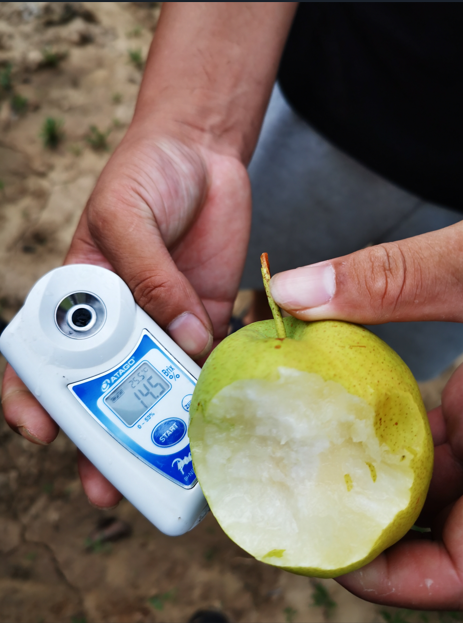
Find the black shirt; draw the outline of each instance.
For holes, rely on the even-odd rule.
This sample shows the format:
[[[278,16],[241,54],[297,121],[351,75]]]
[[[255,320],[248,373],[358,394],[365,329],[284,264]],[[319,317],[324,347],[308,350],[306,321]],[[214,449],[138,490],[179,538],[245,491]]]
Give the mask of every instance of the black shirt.
[[[280,65],[279,82],[286,99],[297,112],[330,141],[374,171],[428,201],[463,211],[463,5],[458,3],[300,3]]]

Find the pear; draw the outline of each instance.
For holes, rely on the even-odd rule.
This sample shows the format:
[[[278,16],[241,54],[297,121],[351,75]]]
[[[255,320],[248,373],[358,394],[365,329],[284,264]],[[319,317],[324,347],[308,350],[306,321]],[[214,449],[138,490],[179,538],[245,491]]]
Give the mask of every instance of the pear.
[[[380,339],[361,326],[339,321],[304,322],[293,318],[282,318],[274,302],[270,301],[275,320],[254,323],[229,336],[214,351],[203,368],[191,401],[189,435],[194,468],[213,514],[229,537],[256,559],[305,576],[334,577],[363,566],[406,534],[415,522],[423,506],[431,478],[433,463],[433,444],[426,413],[415,378],[400,357]],[[263,275],[268,294],[269,265],[263,260]]]

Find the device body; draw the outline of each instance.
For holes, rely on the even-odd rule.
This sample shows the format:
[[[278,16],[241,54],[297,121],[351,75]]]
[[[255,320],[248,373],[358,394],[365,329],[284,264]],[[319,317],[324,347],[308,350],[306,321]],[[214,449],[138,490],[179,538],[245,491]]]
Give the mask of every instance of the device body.
[[[207,513],[208,507],[193,470],[187,432],[189,404],[200,369],[156,324],[135,302],[127,285],[111,271],[90,265],[71,265],[53,270],[38,281],[29,294],[24,305],[0,337],[0,350],[32,393],[67,435],[109,481],[163,533],[174,536],[192,529]]]

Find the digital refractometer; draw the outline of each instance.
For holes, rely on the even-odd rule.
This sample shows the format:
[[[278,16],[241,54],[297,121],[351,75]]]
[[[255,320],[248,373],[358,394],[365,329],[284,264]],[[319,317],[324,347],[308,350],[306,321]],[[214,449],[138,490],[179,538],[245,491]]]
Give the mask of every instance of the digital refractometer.
[[[110,482],[161,531],[172,536],[182,534],[193,528],[207,513],[208,507],[194,473],[187,432],[190,402],[200,369],[157,325],[135,302],[127,285],[112,271],[90,265],[72,265],[53,270],[38,281],[29,294],[24,305],[0,337],[0,350],[29,389],[67,435]]]

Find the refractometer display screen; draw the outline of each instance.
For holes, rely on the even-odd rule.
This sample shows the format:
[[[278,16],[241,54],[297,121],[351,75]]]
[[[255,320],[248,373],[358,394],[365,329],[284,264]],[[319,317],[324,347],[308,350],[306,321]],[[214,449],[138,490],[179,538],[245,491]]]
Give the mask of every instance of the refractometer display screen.
[[[138,419],[167,393],[170,388],[170,384],[148,363],[144,362],[119,385],[104,399],[106,403],[118,416],[127,426],[132,426]]]

